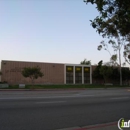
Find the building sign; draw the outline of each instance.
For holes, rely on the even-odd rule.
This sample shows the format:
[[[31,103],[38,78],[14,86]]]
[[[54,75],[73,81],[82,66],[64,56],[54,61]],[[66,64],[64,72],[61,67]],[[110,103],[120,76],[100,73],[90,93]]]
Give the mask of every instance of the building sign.
[[[75,68],[76,72],[81,72],[82,70],[82,68],[81,67],[77,67]]]
[[[4,71],[7,73],[12,72],[22,72],[22,69],[24,68],[14,67],[16,68],[12,68]]]
[[[90,70],[90,68],[86,67],[84,69],[85,72],[89,72]]]
[[[82,69],[80,68],[76,68],[77,71],[80,71]]]
[[[67,69],[66,70],[69,72],[73,72],[73,67],[69,66],[65,68]]]

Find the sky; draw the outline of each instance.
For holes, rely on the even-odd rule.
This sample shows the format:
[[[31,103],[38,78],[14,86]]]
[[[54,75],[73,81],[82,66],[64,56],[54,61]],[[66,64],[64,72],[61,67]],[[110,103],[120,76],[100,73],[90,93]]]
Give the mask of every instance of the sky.
[[[90,4],[86,5],[82,0],[0,0],[0,61],[3,60],[29,61],[42,62],[67,63],[78,64],[85,59],[90,60],[92,64],[97,64],[101,59],[105,62],[109,61],[110,57],[109,53],[104,50],[98,52],[97,47],[103,39],[96,31],[96,30],[92,28],[90,20],[92,20],[99,14],[94,6]]]

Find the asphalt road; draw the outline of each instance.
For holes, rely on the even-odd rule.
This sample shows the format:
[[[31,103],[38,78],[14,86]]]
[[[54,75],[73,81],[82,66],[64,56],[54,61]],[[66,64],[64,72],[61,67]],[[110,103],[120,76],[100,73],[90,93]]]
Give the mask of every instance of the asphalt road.
[[[80,126],[80,127],[90,125],[105,123],[113,122],[117,121],[121,118],[130,119],[130,89],[106,89],[98,90],[82,90],[60,91],[0,91],[0,130],[54,130],[64,128]]]

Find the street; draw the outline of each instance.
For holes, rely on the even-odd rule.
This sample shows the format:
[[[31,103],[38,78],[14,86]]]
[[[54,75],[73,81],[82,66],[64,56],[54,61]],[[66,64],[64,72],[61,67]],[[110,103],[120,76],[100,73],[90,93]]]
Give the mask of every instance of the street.
[[[113,122],[117,121],[121,118],[130,119],[130,89],[88,89],[84,90],[75,90],[41,91],[0,91],[0,130],[54,130],[71,127],[79,127],[98,124]]]

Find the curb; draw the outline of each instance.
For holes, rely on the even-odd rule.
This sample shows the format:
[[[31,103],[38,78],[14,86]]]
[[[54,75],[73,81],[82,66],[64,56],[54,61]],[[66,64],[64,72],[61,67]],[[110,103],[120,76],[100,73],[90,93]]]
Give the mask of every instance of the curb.
[[[70,90],[68,91],[81,90],[85,90],[87,89],[83,88],[79,89],[81,88],[77,89],[79,88],[75,89],[77,88],[73,89],[69,88],[71,89],[0,89],[0,91],[64,91],[62,90],[66,91]]]
[[[104,128],[112,126],[116,126],[117,124],[117,122],[110,122],[112,123],[100,124],[99,124],[91,126],[86,126],[82,127],[79,129],[72,129],[75,130],[86,130],[95,129]]]
[[[99,124],[93,125],[80,127],[76,126],[78,127],[73,127],[60,129],[55,129],[58,130],[87,130],[98,129],[110,127],[118,125],[117,124],[117,122],[109,122],[111,123]]]
[[[130,89],[130,87],[126,87],[120,88],[122,87],[118,87],[116,88],[67,88],[59,89],[61,88],[57,89],[58,88],[54,89],[0,89],[0,91],[64,91],[62,90],[67,91],[70,90],[68,91],[79,90],[110,90],[123,89]]]

